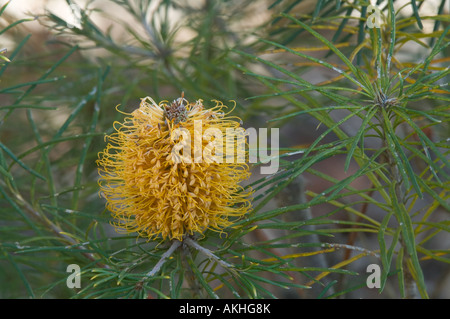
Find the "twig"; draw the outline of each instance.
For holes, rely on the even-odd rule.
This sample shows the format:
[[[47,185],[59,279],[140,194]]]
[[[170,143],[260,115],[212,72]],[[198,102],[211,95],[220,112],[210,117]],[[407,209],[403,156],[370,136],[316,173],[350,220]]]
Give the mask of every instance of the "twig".
[[[184,279],[185,278],[190,289],[192,293],[192,298],[197,299],[203,299],[204,288],[203,288],[198,279],[198,278],[194,272],[192,267],[194,267],[192,255],[190,249],[186,243],[184,239],[181,252],[181,261],[183,266],[185,269]]]
[[[172,244],[170,248],[162,255],[160,260],[158,262],[153,268],[145,277],[143,280],[145,280],[148,278],[153,276],[159,271],[166,261],[173,253],[181,244],[181,242],[177,240],[175,240]]]
[[[83,252],[84,248],[76,240],[69,236],[64,234],[63,230],[48,219],[43,216],[37,211],[17,192],[13,192],[15,198],[19,205],[21,205],[32,219],[42,224],[47,226],[53,233],[62,239],[66,241],[75,248],[79,249],[82,255],[93,262],[97,262],[97,265],[102,268],[110,268],[108,265],[98,262],[98,258],[95,257],[93,253]]]
[[[234,267],[234,266],[224,261],[218,257],[211,251],[205,248],[200,245],[194,240],[188,237],[184,239],[183,243],[184,243],[193,248],[199,251],[208,257],[212,259],[218,263],[223,267],[229,269]]]
[[[374,256],[375,257],[380,258],[380,255],[370,250],[360,247],[346,244],[330,243],[324,243],[323,242],[322,247],[327,248],[334,248],[339,249],[343,248],[347,250],[347,251],[352,250],[362,252],[368,255]]]
[[[395,158],[389,148],[387,148],[386,153],[388,165],[389,165],[394,185],[394,194],[396,199],[400,205],[405,206],[405,194],[402,188],[403,179],[399,171],[399,168]],[[415,299],[420,297],[417,285],[407,263],[407,258],[403,258],[404,279],[405,293],[405,297],[408,299]],[[387,123],[383,121],[383,126],[382,126],[384,135],[383,138],[383,143],[388,144],[387,140],[386,135],[388,131]],[[404,240],[403,234],[400,238],[400,243],[407,253],[410,255],[410,252],[406,248],[407,246]]]

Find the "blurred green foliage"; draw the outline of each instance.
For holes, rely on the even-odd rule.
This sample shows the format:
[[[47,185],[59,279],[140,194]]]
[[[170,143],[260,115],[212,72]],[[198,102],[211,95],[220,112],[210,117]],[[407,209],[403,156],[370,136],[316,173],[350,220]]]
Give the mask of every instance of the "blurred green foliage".
[[[15,40],[13,48],[0,48],[0,298],[170,298],[197,297],[266,298],[443,297],[449,274],[448,136],[449,16],[443,0],[437,1],[433,14],[424,16],[420,11],[424,1],[411,0],[400,8],[397,1],[377,1],[382,23],[380,28],[367,28],[369,1],[332,0],[222,1],[115,0],[89,1],[83,8],[68,0],[78,20],[74,25],[58,12],[33,13],[45,32],[31,32],[26,26],[36,18],[16,19],[8,13],[9,1],[0,9],[0,34]],[[242,118],[246,127],[279,127],[283,136],[279,172],[269,176],[258,176],[257,169],[249,185],[257,191],[252,212],[223,235],[210,232],[168,259],[155,276],[147,275],[170,248],[170,243],[147,242],[132,235],[120,236],[109,226],[110,216],[98,194],[96,158],[104,146],[104,135],[113,132],[113,123],[123,117],[115,109],[131,111],[137,107],[140,98],[151,95],[156,101],[176,99],[183,90],[187,99],[237,101],[234,114]],[[366,287],[366,266],[375,263],[382,267],[381,288],[374,292]],[[71,289],[66,286],[68,264],[80,264],[82,271],[81,289]],[[302,126],[312,128],[306,137],[300,136]]]

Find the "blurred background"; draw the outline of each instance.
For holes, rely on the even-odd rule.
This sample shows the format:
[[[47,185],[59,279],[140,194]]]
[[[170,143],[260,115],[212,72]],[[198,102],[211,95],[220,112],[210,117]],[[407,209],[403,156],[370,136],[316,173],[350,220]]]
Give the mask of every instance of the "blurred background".
[[[282,76],[279,72],[244,55],[255,55],[294,70],[310,83],[319,83],[333,79],[337,75],[331,70],[302,65],[299,56],[277,51],[259,39],[277,41],[291,47],[318,47],[317,40],[305,33],[297,34],[278,13],[285,12],[297,16],[313,14],[317,7],[317,0],[292,1],[258,0],[135,1],[119,0],[74,1],[54,0],[0,0],[0,6],[5,8],[0,17],[0,48],[7,61],[0,65],[0,140],[4,146],[1,160],[11,168],[4,176],[13,175],[14,183],[1,185],[16,188],[26,204],[21,206],[5,191],[0,199],[0,240],[5,257],[0,260],[0,298],[24,298],[30,295],[37,297],[71,297],[71,292],[62,285],[65,261],[72,258],[58,250],[46,249],[44,244],[26,254],[17,251],[32,247],[50,235],[35,227],[33,216],[18,218],[19,213],[38,206],[63,229],[71,214],[99,216],[97,221],[105,221],[104,236],[114,237],[115,233],[107,224],[108,217],[98,193],[96,164],[97,154],[105,146],[104,135],[113,132],[113,122],[124,118],[116,109],[129,112],[137,108],[142,97],[151,96],[155,101],[176,99],[183,91],[188,100],[204,99],[206,107],[214,105],[210,100],[236,101],[237,106],[233,114],[242,118],[245,127],[280,127],[280,147],[286,151],[300,150],[307,147],[327,129],[317,119],[306,114],[285,121],[271,122],[267,120],[292,112],[293,106],[284,97],[252,98],[272,92],[270,86],[256,80],[252,73],[264,76]],[[307,201],[307,191],[319,194],[334,183],[306,172],[288,190],[266,204],[263,211]],[[450,270],[447,263],[424,262],[431,298],[450,298]],[[343,169],[346,155],[336,155],[320,162],[313,168],[339,181],[353,174],[359,167],[353,162],[346,173]],[[354,238],[346,232],[335,232],[336,241],[377,250],[377,234],[360,232]],[[405,61],[420,61],[430,49],[417,41],[405,42],[396,57]],[[449,1],[427,0],[420,4],[420,16],[447,15],[448,26]],[[351,252],[342,250],[324,260],[312,259],[309,263],[335,265]],[[379,292],[364,288],[345,295],[351,298],[379,298]],[[331,204],[313,206],[308,213],[313,217],[323,215],[335,208]],[[249,241],[267,239],[280,235],[276,231],[262,230],[249,237]],[[307,51],[313,56],[323,58],[331,63],[338,61],[327,49]],[[361,118],[348,120],[343,128],[349,135],[356,133],[361,123]],[[358,280],[363,284],[367,259],[361,259],[349,267],[363,275]],[[414,12],[407,0],[394,2],[396,8],[405,7],[400,14],[408,18]],[[281,290],[276,292],[279,297],[314,297],[310,294]],[[320,10],[325,22],[336,1],[324,1]],[[369,181],[363,176],[354,180],[351,185],[356,189],[370,188]],[[92,221],[88,219],[75,224],[80,234],[91,231]],[[447,250],[450,237],[446,233],[436,239],[437,246]],[[381,297],[398,297],[394,284],[389,283]],[[433,33],[435,20],[423,19],[423,33]],[[381,213],[377,207],[363,208],[368,216],[379,219]],[[357,31],[335,40],[342,43],[356,41]],[[349,19],[344,30],[357,30],[360,21]],[[365,142],[368,148],[378,149],[380,140],[367,138]],[[354,10],[342,9],[346,15],[357,17],[361,14],[355,1]],[[330,114],[337,121],[348,114],[346,110],[336,110]],[[429,130],[428,136],[448,134],[448,128],[438,132]],[[260,180],[259,169],[255,169],[250,183]],[[337,28],[323,31],[326,36],[333,37]],[[343,200],[347,206],[358,198],[349,196]],[[328,134],[322,143],[334,141],[336,136]],[[447,217],[447,213],[442,209],[435,215]],[[336,214],[335,218],[345,220],[349,216]],[[323,97],[311,95],[320,104]],[[300,154],[289,157],[289,161],[299,158]],[[364,204],[355,203],[355,207],[362,208]],[[256,195],[265,193],[263,187]],[[303,285],[310,280],[302,278]]]

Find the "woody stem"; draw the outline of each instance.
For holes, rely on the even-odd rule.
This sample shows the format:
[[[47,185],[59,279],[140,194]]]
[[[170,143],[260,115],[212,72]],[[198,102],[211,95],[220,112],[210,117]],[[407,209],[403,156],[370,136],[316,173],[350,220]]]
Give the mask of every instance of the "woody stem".
[[[175,240],[172,244],[170,248],[162,255],[160,260],[158,262],[153,268],[146,276],[145,279],[153,276],[159,271],[166,261],[181,244],[181,242],[177,240]]]
[[[185,244],[187,239],[184,239],[181,251],[181,260],[184,268],[186,272],[185,277],[189,286],[192,291],[193,298],[202,298],[203,289],[201,285],[198,281],[197,277],[192,268],[196,266],[193,264],[192,255],[189,246]]]

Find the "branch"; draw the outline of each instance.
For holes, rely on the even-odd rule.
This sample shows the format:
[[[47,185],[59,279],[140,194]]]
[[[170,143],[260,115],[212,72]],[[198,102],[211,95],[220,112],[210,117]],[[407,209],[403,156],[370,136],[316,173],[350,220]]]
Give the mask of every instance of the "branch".
[[[177,240],[175,240],[172,244],[170,248],[163,254],[158,262],[150,272],[146,275],[142,281],[146,280],[147,278],[152,277],[159,271],[166,261],[181,244],[181,242]]]
[[[37,211],[21,196],[21,194],[16,191],[13,192],[16,201],[18,205],[22,206],[28,215],[34,220],[46,227],[51,231],[58,237],[67,242],[75,248],[80,250],[82,255],[91,261],[96,262],[99,267],[104,268],[109,268],[109,266],[105,264],[98,262],[98,258],[96,258],[94,254],[87,252],[82,252],[86,249],[80,245],[81,244],[71,237],[67,235],[65,235],[62,229]]]

